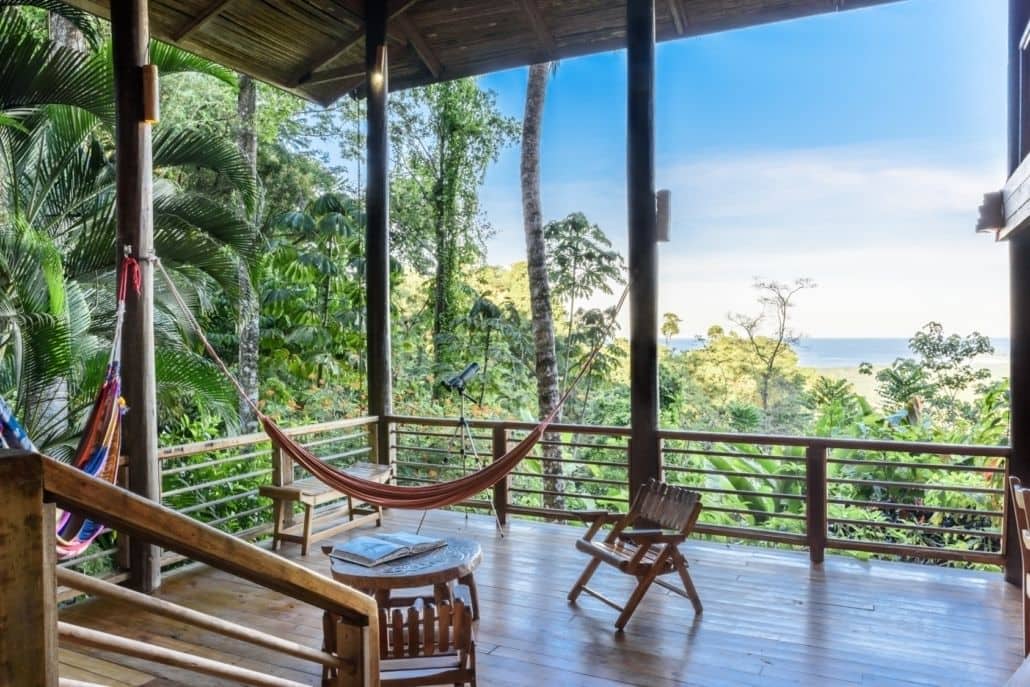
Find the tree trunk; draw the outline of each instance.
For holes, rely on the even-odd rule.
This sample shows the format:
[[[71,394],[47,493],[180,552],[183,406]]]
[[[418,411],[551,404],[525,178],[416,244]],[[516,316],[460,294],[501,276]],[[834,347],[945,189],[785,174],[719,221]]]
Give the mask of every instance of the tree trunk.
[[[248,266],[240,262],[237,277],[240,289],[240,295],[237,326],[238,342],[238,378],[249,398],[256,403],[258,399],[258,360],[260,333],[259,321],[260,306],[256,285],[252,281]],[[238,74],[239,87],[237,105],[238,124],[237,147],[247,161],[253,175],[257,177],[257,135],[255,122],[256,110],[256,83],[248,75]],[[242,427],[246,431],[256,428],[256,417],[250,406],[244,399],[240,399],[238,408]]]
[[[540,198],[540,135],[545,91],[551,68],[550,62],[531,66],[529,73],[522,138],[521,161],[521,183],[528,272],[535,351],[535,367],[537,380],[538,412],[542,418],[553,412],[559,400],[558,377],[554,329]],[[546,443],[543,448],[544,498],[544,507],[559,509],[565,506],[561,448]],[[545,441],[556,440],[554,435],[546,435]]]
[[[86,43],[84,35],[77,27],[62,16],[52,12],[49,15],[49,30],[50,40],[63,47],[80,52],[86,52]]]

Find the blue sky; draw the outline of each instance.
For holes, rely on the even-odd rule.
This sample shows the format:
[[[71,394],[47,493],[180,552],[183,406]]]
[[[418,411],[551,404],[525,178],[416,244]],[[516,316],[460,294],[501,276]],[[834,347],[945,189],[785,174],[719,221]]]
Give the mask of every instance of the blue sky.
[[[657,184],[673,191],[673,240],[660,248],[660,308],[684,318],[684,334],[703,333],[710,324],[725,324],[727,312],[753,310],[752,278],[811,277],[819,287],[801,297],[795,314],[798,328],[809,336],[907,336],[933,318],[950,330],[1005,335],[1008,329],[1006,248],[972,232],[982,193],[999,188],[1005,178],[1005,0],[907,0],[900,3],[661,44],[657,54]],[[561,62],[547,93],[542,144],[542,195],[545,220],[582,210],[625,252],[625,54],[616,52]],[[517,148],[511,147],[490,170],[480,198],[496,234],[488,244],[488,261],[500,265],[524,258]],[[522,117],[526,69],[485,75],[480,84],[496,92],[502,110]]]

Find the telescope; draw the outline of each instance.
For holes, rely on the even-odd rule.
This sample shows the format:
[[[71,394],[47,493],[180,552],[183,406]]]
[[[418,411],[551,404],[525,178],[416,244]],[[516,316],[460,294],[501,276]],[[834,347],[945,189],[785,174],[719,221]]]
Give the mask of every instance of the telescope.
[[[472,362],[460,373],[455,375],[449,379],[442,381],[443,386],[451,390],[462,392],[464,391],[468,382],[478,373],[479,369],[478,363]]]

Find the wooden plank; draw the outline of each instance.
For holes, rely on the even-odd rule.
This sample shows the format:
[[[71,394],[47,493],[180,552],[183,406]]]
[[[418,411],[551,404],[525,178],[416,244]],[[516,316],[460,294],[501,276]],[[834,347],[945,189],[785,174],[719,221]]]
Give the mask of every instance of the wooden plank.
[[[177,42],[183,40],[192,33],[200,30],[216,17],[232,0],[213,0],[205,9],[198,13],[173,35],[173,40]]]
[[[691,574],[706,605],[703,619],[691,623],[688,601],[652,591],[642,602],[625,634],[611,633],[612,614],[592,598],[568,606],[564,595],[588,559],[573,547],[585,528],[514,519],[505,540],[496,536],[491,516],[441,511],[427,521],[423,533],[434,537],[461,529],[481,543],[485,557],[476,572],[482,615],[476,631],[478,684],[494,687],[537,687],[541,685],[685,687],[741,687],[745,685],[851,687],[862,685],[918,685],[1002,684],[1021,662],[1020,591],[1004,583],[1000,574],[830,555],[814,573],[806,552],[689,540],[682,549],[689,559]],[[315,645],[322,637],[322,613],[225,573],[201,566],[165,582],[161,597],[234,622]],[[104,600],[94,600],[63,611],[61,619],[160,643],[174,637],[187,637],[201,655],[224,659],[235,650],[200,633],[188,634],[182,625]],[[599,591],[615,599],[625,598],[633,583],[619,575],[598,573],[593,580]],[[420,513],[392,511],[387,531],[412,531]],[[294,550],[285,554],[311,570],[325,574],[329,564],[322,556],[301,557]],[[265,655],[243,644],[235,661],[254,670]],[[142,669],[178,683],[169,667],[147,665]],[[547,568],[548,585],[526,573]],[[113,658],[125,665],[137,665],[131,659]]]
[[[229,535],[111,485],[84,475],[80,471],[47,458],[41,458],[46,495],[60,505],[104,523],[135,538],[151,541],[198,561],[206,563],[297,599],[337,613],[355,623],[362,624],[375,617],[375,604],[372,598],[323,577],[261,549],[247,544]]]
[[[24,687],[57,687],[57,663],[55,557],[55,514],[53,504],[44,504],[43,473],[39,458],[23,452],[0,451],[0,538],[0,684]]]
[[[1030,157],[1026,157],[1006,182],[1002,192],[1002,199],[1003,215],[1005,223],[998,233],[998,240],[1010,239],[1015,233],[1023,231],[1030,222]]]
[[[123,420],[124,451],[128,458],[130,490],[153,501],[160,500],[161,480],[157,451],[156,376],[154,354],[153,264],[150,259],[154,251],[153,222],[153,184],[151,126],[143,121],[143,79],[141,67],[149,62],[148,0],[128,0],[113,14],[111,24],[116,103],[116,211],[119,251],[129,253],[139,261],[140,291],[127,290],[121,372],[127,381],[124,394],[129,411]],[[133,586],[146,593],[160,587],[160,550],[149,543],[130,541],[130,578]]]
[[[684,35],[689,25],[685,9],[682,5],[680,0],[668,0],[669,9],[672,16],[677,35]]]
[[[556,52],[556,45],[552,34],[545,23],[536,0],[520,0],[523,10],[527,17],[544,55],[544,59],[538,61],[547,61],[553,58]]]
[[[58,622],[58,629],[61,639],[67,642],[149,660],[233,681],[239,684],[252,685],[256,687],[307,687],[301,683],[283,679],[182,652],[172,650],[112,634],[81,627],[64,622]]]
[[[395,17],[394,22],[430,73],[435,78],[439,78],[444,69],[438,58],[432,49],[407,15],[402,13]]]

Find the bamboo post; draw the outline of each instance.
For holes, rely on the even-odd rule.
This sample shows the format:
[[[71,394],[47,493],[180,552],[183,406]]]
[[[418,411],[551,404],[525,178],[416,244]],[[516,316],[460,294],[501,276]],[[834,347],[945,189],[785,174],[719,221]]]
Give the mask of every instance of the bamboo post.
[[[55,506],[44,503],[42,462],[40,457],[28,452],[0,452],[0,549],[0,684],[24,687],[57,687],[58,681],[57,640],[57,609],[55,579]]]
[[[119,245],[139,260],[141,281],[140,292],[128,289],[121,361],[126,400],[130,410],[124,421],[125,445],[130,467],[130,490],[155,502],[161,501],[161,479],[157,450],[156,388],[153,322],[153,222],[151,125],[144,120],[144,67],[149,61],[148,0],[124,0],[111,15],[111,25],[116,104],[116,209]],[[132,586],[144,592],[155,591],[160,585],[160,548],[134,539],[130,544],[130,578]]]
[[[509,498],[509,474],[505,476],[495,484],[493,490],[493,498],[494,508],[498,521],[502,526],[507,524],[507,509]],[[504,425],[496,425],[492,431],[492,455],[495,462],[504,456],[507,451],[508,444],[507,439],[507,431]]]
[[[812,444],[806,447],[806,531],[811,563],[823,563],[827,539],[827,447],[822,444]]]

